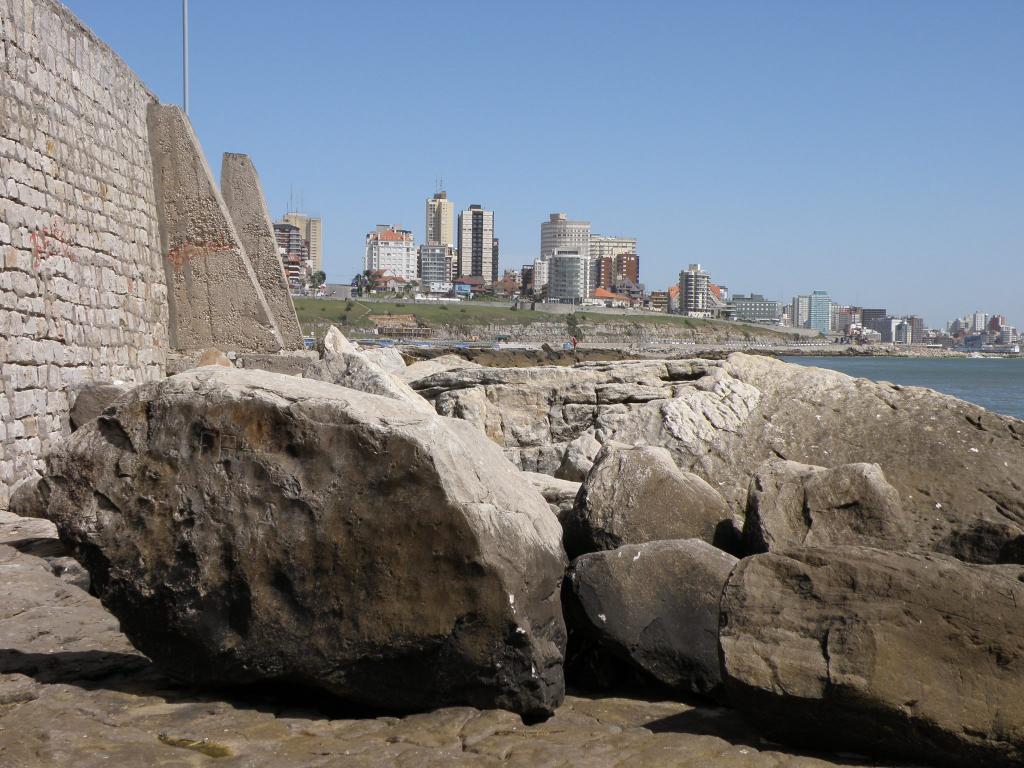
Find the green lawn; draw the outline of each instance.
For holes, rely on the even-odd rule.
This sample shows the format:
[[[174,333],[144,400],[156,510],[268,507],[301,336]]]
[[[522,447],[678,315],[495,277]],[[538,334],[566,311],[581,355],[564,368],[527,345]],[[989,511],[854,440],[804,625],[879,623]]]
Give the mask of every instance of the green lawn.
[[[374,326],[366,319],[368,315],[413,315],[418,324],[434,327],[442,325],[463,326],[494,324],[512,325],[539,322],[567,323],[570,315],[483,305],[472,302],[462,302],[458,304],[420,304],[396,302],[366,302],[329,299],[295,298],[294,302],[300,322],[306,331],[329,324],[356,329],[369,329]],[[577,322],[584,324],[624,322],[640,325],[675,326],[714,333],[716,329],[735,331],[745,329],[762,337],[777,336],[781,339],[788,338],[791,334],[768,328],[752,328],[727,321],[709,320],[671,315],[621,315],[589,312],[582,311],[575,314]]]

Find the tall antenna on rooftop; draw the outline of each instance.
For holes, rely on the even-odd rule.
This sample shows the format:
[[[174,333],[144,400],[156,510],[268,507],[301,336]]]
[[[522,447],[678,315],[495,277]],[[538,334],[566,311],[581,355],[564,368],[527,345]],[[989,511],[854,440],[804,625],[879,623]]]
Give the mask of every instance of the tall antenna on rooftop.
[[[183,35],[182,39],[183,49],[183,109],[186,116],[188,116],[189,110],[189,54],[188,31],[188,0],[182,0],[182,29]]]

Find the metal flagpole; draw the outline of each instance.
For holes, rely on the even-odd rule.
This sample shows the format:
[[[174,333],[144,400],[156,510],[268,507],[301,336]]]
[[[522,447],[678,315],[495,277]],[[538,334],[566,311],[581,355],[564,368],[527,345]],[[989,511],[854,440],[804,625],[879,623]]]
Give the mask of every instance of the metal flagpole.
[[[189,56],[188,33],[188,0],[182,0],[183,46],[183,108],[187,117],[189,111]]]

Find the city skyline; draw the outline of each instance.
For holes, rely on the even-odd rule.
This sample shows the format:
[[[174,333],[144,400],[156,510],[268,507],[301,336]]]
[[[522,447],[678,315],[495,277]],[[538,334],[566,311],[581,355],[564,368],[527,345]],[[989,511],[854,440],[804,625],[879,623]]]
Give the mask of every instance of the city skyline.
[[[324,219],[324,267],[332,281],[349,280],[361,262],[363,236],[378,221],[401,222],[421,241],[422,201],[441,175],[458,211],[479,200],[500,219],[501,269],[530,262],[536,255],[536,222],[559,209],[601,224],[600,231],[629,233],[641,240],[647,288],[664,288],[687,263],[701,262],[736,293],[762,293],[783,300],[817,286],[853,305],[882,305],[922,315],[936,327],[970,306],[996,308],[1020,319],[1024,278],[1024,159],[1016,149],[1024,122],[1024,104],[1015,98],[1024,61],[1016,32],[1024,23],[1024,5],[999,2],[969,7],[951,3],[865,4],[847,8],[798,2],[775,8],[743,4],[673,7],[644,2],[627,9],[601,3],[553,8],[527,3],[482,11],[505,32],[439,53],[434,41],[456,35],[470,21],[401,2],[372,7],[297,2],[287,17],[303,35],[281,36],[274,3],[197,4],[191,9],[192,119],[208,155],[245,150],[259,167],[272,211],[284,210],[292,188]],[[68,5],[123,57],[163,101],[180,100],[180,47],[174,34],[156,44],[136,33],[142,25],[179,30],[179,4],[71,1]],[[274,93],[293,93],[299,81],[304,119],[270,120]],[[406,22],[395,29],[388,57],[374,56],[375,40],[358,30],[377,27],[397,16]],[[487,110],[459,107],[461,80],[487,93]],[[623,44],[614,62],[597,55],[613,39]],[[556,37],[564,43],[558,57],[527,55],[551,48]],[[448,99],[438,99],[438,77],[449,81]],[[558,30],[570,22],[577,33],[566,42]],[[275,47],[274,57],[252,57],[263,46]],[[410,119],[389,118],[388,103]],[[593,110],[588,120],[579,120],[581,106]]]

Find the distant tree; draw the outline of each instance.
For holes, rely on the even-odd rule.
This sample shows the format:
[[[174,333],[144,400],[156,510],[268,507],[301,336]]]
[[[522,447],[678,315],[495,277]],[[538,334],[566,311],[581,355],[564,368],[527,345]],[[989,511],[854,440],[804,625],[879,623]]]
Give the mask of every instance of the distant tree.
[[[310,281],[311,286],[314,290],[318,288],[323,285],[326,281],[326,275],[324,271],[317,271],[312,274]]]

